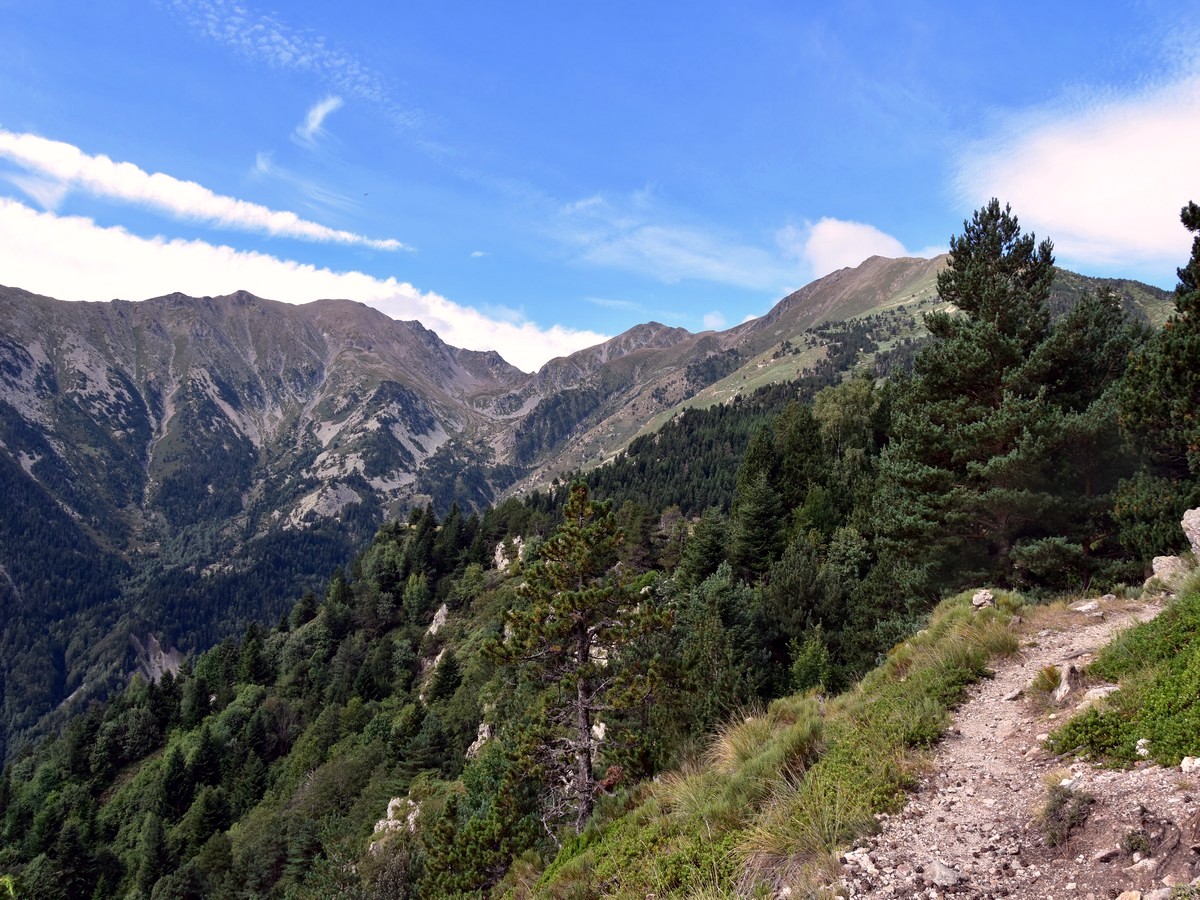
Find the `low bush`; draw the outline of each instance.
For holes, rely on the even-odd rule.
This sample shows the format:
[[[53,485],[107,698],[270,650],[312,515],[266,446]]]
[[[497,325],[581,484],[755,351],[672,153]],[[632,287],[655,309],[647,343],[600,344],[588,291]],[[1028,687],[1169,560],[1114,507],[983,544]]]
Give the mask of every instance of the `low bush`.
[[[1122,689],[1111,696],[1102,711],[1093,707],[1070,721],[1052,735],[1048,747],[1056,753],[1072,753],[1123,766],[1138,760],[1137,743],[1141,739],[1148,741],[1149,756],[1162,765],[1177,765],[1184,756],[1200,754],[1200,589],[1185,592],[1155,619],[1123,632],[1088,666],[1088,674],[1111,681],[1120,681]]]
[[[1058,847],[1065,843],[1072,832],[1085,823],[1095,798],[1086,792],[1077,791],[1062,785],[1053,785],[1049,790],[1046,802],[1038,817],[1049,846]]]

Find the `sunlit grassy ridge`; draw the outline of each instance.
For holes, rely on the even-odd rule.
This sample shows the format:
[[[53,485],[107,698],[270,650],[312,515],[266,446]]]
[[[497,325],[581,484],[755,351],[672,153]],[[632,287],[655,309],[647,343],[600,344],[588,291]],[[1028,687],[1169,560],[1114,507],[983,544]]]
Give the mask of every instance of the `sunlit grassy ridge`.
[[[732,718],[699,759],[633,794],[613,799],[594,825],[564,847],[535,885],[513,886],[508,896],[582,897],[587,896],[644,897],[765,896],[782,887],[814,895],[835,876],[837,849],[875,828],[875,813],[895,809],[923,766],[924,751],[939,738],[968,685],[987,675],[990,658],[1015,652],[1019,643],[1007,623],[1021,599],[1014,595],[1000,595],[1000,608],[974,612],[968,591],[938,605],[927,629],[892,650],[884,662],[851,690],[833,699],[799,695],[774,701],[764,712]]]

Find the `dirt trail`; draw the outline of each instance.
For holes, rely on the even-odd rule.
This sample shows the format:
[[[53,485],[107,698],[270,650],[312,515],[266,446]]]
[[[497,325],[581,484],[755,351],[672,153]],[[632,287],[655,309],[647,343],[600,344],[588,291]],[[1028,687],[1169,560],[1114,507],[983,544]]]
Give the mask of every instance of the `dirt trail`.
[[[1180,771],[1143,763],[1133,770],[1115,771],[1051,756],[1041,748],[1041,738],[1077,709],[1089,684],[1073,688],[1060,706],[1030,699],[1028,688],[1041,667],[1069,663],[1081,668],[1120,630],[1159,613],[1160,604],[1105,599],[1098,611],[1068,611],[1024,634],[1020,653],[995,665],[995,677],[978,684],[956,712],[952,729],[936,751],[931,770],[899,814],[881,817],[881,832],[846,855],[842,877],[851,898],[967,897],[1062,898],[1166,898],[1172,884],[1188,884],[1200,871],[1200,812],[1200,785],[1182,779]],[[1095,798],[1086,824],[1058,848],[1050,848],[1037,817],[1047,798],[1047,782],[1056,783],[1069,777],[1072,790],[1088,792]],[[1122,840],[1141,830],[1156,853],[1146,861],[1122,849]]]

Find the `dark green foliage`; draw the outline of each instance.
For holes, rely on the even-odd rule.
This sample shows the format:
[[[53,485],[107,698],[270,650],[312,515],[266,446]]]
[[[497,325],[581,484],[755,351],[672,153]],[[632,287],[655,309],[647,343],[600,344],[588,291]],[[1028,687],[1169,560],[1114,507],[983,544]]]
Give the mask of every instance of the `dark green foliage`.
[[[1140,341],[1140,328],[1127,323],[1113,295],[1086,298],[1051,328],[1047,299],[1054,273],[1050,243],[1021,233],[1016,217],[994,200],[964,224],[964,234],[951,240],[951,263],[937,278],[940,297],[957,305],[961,314],[933,313],[925,321],[935,340],[917,356],[912,377],[898,389],[893,407],[891,443],[886,451],[876,519],[888,563],[906,582],[902,589],[930,593],[974,581],[1086,584],[1101,567],[1099,561],[1119,554],[1109,513],[1117,480],[1123,473],[1124,458],[1111,436],[1112,397],[1130,351]]]
[[[582,421],[600,406],[604,398],[599,391],[585,386],[561,391],[541,400],[530,415],[525,418],[515,436],[514,456],[519,464],[527,464],[543,451],[556,447],[572,434]]]
[[[753,435],[795,401],[806,401],[835,378],[830,374],[764,387],[747,396],[739,395],[733,404],[720,404],[704,409],[687,408],[656,432],[636,438],[617,459],[582,476],[594,493],[612,499],[616,505],[632,499],[658,511],[675,505],[687,516],[697,516],[714,506],[727,511],[731,505],[737,484],[738,465]],[[554,500],[559,506],[564,499],[561,495]]]
[[[757,699],[769,675],[769,660],[762,646],[762,625],[756,616],[757,596],[751,588],[737,582],[729,564],[722,564],[712,575],[677,601],[678,610],[675,617],[673,636],[679,659],[679,699],[687,704],[688,709],[682,720],[688,723],[688,737],[698,738],[709,732],[725,717]]]
[[[793,691],[803,692],[816,688],[823,688],[832,681],[832,670],[829,652],[820,626],[810,631],[801,641],[794,641],[791,650],[792,660],[791,671]]]
[[[732,562],[743,577],[754,580],[764,574],[783,549],[784,541],[784,510],[778,494],[764,470],[749,478],[744,488],[739,491],[733,519],[731,549]]]
[[[1182,548],[1186,544],[1177,525],[1184,510],[1200,503],[1200,365],[1200,282],[1200,206],[1190,201],[1180,214],[1184,226],[1194,234],[1191,258],[1178,272],[1174,313],[1161,330],[1133,356],[1120,395],[1120,423],[1142,453],[1143,468],[1137,478],[1122,484],[1117,513],[1123,541],[1143,559]]]
[[[709,355],[701,359],[690,362],[685,369],[685,377],[690,395],[701,389],[722,379],[737,369],[742,364],[742,358],[737,350],[731,348],[722,352]]]
[[[462,680],[461,670],[455,653],[451,650],[447,650],[443,655],[435,671],[427,693],[428,702],[433,703],[447,701],[453,696]]]
[[[622,539],[610,506],[589,500],[586,484],[575,483],[563,511],[563,525],[540,547],[538,564],[528,570],[525,591],[526,602],[509,613],[510,636],[496,650],[503,659],[519,667],[522,676],[542,685],[555,687],[555,695],[547,709],[553,742],[543,744],[556,771],[550,781],[556,784],[559,771],[569,788],[568,806],[573,807],[576,833],[580,832],[591,816],[596,778],[593,759],[592,728],[596,714],[613,702],[607,691],[612,682],[605,670],[610,660],[651,625],[650,609],[634,607],[619,570],[614,568]]]
[[[698,585],[715,572],[728,555],[730,526],[727,518],[719,509],[711,508],[704,512],[684,546],[679,566],[675,574],[676,581],[684,588]]]

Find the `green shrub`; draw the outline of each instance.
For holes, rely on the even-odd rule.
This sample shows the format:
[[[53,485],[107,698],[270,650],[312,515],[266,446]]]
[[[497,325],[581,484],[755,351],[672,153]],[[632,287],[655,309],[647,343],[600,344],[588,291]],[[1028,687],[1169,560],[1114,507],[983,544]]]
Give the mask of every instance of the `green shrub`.
[[[1068,722],[1052,735],[1048,747],[1058,753],[1072,752],[1117,764],[1128,764],[1137,760],[1136,746],[1139,739],[1148,739],[1151,758],[1164,765],[1177,765],[1182,757],[1200,754],[1200,592],[1185,593],[1155,619],[1119,634],[1088,669],[1088,674],[1122,682],[1122,690],[1111,696],[1103,711],[1092,708]]]
[[[1065,843],[1071,833],[1086,821],[1095,798],[1086,792],[1076,791],[1061,785],[1055,785],[1050,788],[1046,803],[1039,815],[1039,820],[1050,847],[1056,847]]]
[[[1143,856],[1151,856],[1153,849],[1148,834],[1142,829],[1129,830],[1121,839],[1121,850],[1129,855],[1139,852]]]

